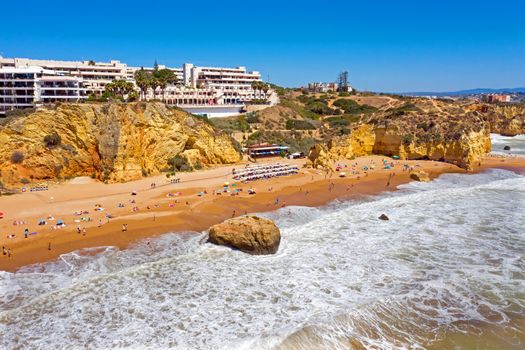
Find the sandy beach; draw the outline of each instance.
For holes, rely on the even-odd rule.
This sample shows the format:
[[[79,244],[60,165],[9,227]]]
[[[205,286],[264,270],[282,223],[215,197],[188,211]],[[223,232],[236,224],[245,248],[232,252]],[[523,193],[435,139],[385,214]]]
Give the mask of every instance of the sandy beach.
[[[370,156],[338,162],[348,175],[342,179],[337,172],[328,174],[320,170],[301,168],[300,174],[245,183],[236,183],[232,178],[232,169],[246,166],[240,165],[214,168],[191,173],[179,173],[180,183],[172,183],[163,175],[121,184],[105,184],[82,178],[78,178],[66,183],[51,186],[48,191],[17,194],[0,198],[0,209],[5,215],[0,221],[0,244],[10,250],[10,257],[4,255],[0,257],[0,270],[15,271],[23,266],[55,259],[62,254],[83,248],[102,246],[116,246],[123,249],[139,240],[169,232],[202,231],[217,223],[233,216],[273,210],[288,205],[315,206],[324,205],[335,199],[346,199],[395,190],[398,185],[411,181],[408,171],[403,171],[403,164],[428,172],[432,179],[444,173],[466,173],[463,169],[450,164],[433,161],[405,161],[376,156]],[[478,172],[491,168],[504,168],[519,171],[525,170],[525,159],[488,156],[474,172]],[[213,193],[229,182],[242,191],[234,196],[227,192],[217,195]],[[391,170],[383,169],[383,159],[395,164]],[[286,162],[302,166],[305,160],[287,160]],[[65,227],[56,229],[57,220],[65,221]],[[360,174],[351,174],[351,166],[355,164]],[[375,164],[375,169],[364,172],[363,167]],[[251,188],[257,192],[253,196],[246,192]],[[46,220],[46,225],[37,225],[40,219]],[[29,233],[26,239],[24,232],[27,227]],[[125,224],[128,230],[123,230]]]

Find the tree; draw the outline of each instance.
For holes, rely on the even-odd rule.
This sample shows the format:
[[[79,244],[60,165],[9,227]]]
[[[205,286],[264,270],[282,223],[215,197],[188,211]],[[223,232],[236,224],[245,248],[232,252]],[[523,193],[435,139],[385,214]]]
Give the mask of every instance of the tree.
[[[89,60],[88,65],[93,66],[97,65],[96,64],[95,61],[91,60]]]
[[[161,89],[162,93],[162,97],[164,98],[164,93],[166,88],[169,84],[173,84],[177,82],[178,78],[177,77],[173,71],[169,69],[161,69],[159,70],[154,70],[153,73],[153,78],[157,80],[158,85]]]
[[[141,98],[145,100],[146,98],[148,88],[150,87],[152,78],[151,73],[146,71],[142,68],[136,72],[135,71],[134,76],[136,83],[140,90],[141,94]]]
[[[266,93],[269,89],[269,86],[265,83],[261,81],[253,81],[251,85],[254,90],[258,90],[263,91]]]
[[[133,83],[127,81],[122,79],[118,79],[120,80],[113,80],[112,83],[106,84],[105,88],[105,92],[109,94],[110,96],[115,97],[121,99],[127,99],[128,95],[134,92],[134,87]]]

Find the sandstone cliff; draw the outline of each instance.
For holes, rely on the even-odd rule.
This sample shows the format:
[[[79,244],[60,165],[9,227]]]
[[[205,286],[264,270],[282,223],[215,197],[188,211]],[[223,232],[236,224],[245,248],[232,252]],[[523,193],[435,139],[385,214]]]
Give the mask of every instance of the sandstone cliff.
[[[521,134],[525,134],[525,106],[523,105],[505,105],[487,106],[486,109],[487,118],[490,124],[491,132],[507,136],[515,136]]]
[[[22,177],[40,179],[74,176],[90,176],[110,182],[128,181],[155,174],[168,167],[168,161],[179,154],[186,157],[190,163],[199,162],[204,165],[233,163],[240,160],[240,154],[231,138],[225,134],[217,131],[207,123],[180,110],[169,108],[160,103],[137,103],[113,104],[64,104],[54,108],[43,108],[21,116],[6,118],[0,126],[0,169],[3,183],[19,182]],[[45,144],[44,138],[55,133],[60,136],[61,141],[56,145]],[[17,157],[13,158],[13,153],[17,153]]]
[[[443,161],[455,164],[463,168],[468,169],[479,162],[484,155],[491,150],[490,135],[490,126],[486,119],[479,112],[467,112],[455,115],[441,112],[428,115],[419,109],[410,111],[396,109],[371,116],[352,128],[349,135],[332,138],[328,143],[315,145],[310,152],[309,159],[314,167],[330,168],[334,161],[342,158],[351,159],[359,156],[371,154],[380,154],[390,156],[398,156],[402,159],[427,159]]]

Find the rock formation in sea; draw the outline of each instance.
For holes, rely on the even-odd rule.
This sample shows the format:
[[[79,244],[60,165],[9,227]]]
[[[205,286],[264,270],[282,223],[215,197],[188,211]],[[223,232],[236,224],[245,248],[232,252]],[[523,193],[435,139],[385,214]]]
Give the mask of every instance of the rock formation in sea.
[[[241,159],[238,145],[225,133],[219,131],[204,121],[176,108],[170,108],[161,103],[144,103],[71,104],[64,104],[53,107],[40,108],[34,111],[19,113],[15,116],[2,120],[0,127],[0,167],[2,182],[7,183],[19,183],[22,178],[35,179],[52,179],[60,177],[65,178],[72,176],[90,176],[108,182],[118,182],[138,179],[147,175],[154,175],[169,167],[169,160],[179,155],[185,158],[189,164],[209,165],[235,163]]]
[[[222,223],[214,225],[210,228],[208,241],[215,244],[226,246],[243,251],[243,252],[255,255],[272,254],[276,253],[279,247],[281,236],[278,227],[270,220],[254,216],[242,216],[227,220]]]
[[[424,171],[420,170],[415,170],[410,173],[410,178],[417,181],[422,182],[429,182],[430,180],[428,173]]]

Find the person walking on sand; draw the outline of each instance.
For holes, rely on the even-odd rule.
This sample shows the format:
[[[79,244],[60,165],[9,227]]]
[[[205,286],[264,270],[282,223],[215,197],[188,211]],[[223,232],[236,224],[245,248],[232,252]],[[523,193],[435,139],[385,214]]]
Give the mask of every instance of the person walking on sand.
[[[232,219],[236,214],[236,210],[233,210],[232,215]]]
[[[85,236],[87,232],[87,231],[86,227],[83,227],[82,230],[83,236]]]
[[[122,227],[122,232],[126,232],[128,228],[127,225],[128,224],[123,224]]]
[[[27,228],[25,228],[24,233],[24,237],[27,238],[28,238],[29,233],[29,229]]]
[[[2,246],[2,252],[4,256],[7,255],[7,250],[5,246]]]
[[[48,250],[51,251],[51,242],[49,242],[48,245]]]
[[[103,220],[99,219],[98,225],[99,229],[102,225],[102,221]]]

